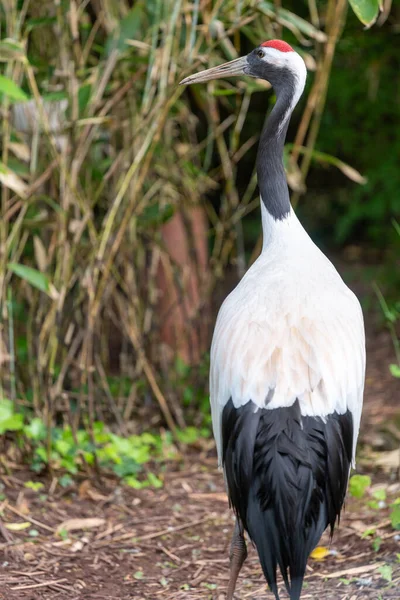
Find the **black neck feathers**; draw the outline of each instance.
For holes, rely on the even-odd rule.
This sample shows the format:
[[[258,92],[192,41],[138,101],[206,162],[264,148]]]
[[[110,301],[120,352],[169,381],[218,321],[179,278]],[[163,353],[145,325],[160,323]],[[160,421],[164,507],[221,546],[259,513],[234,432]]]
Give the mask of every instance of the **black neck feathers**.
[[[282,220],[290,213],[290,202],[285,171],[283,164],[283,156],[284,144],[292,110],[295,91],[295,78],[289,70],[284,70],[278,84],[273,84],[277,99],[276,103],[268,119],[261,136],[257,157],[257,169],[258,183],[262,200],[266,208],[274,219]]]

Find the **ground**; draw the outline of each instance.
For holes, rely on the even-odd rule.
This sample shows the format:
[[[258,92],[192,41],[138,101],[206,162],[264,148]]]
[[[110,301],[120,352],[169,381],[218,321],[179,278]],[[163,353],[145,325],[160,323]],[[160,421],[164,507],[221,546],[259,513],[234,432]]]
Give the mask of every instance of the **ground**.
[[[182,461],[168,464],[162,489],[135,490],[120,486],[113,478],[95,482],[82,478],[70,489],[61,488],[56,477],[42,480],[45,487],[39,492],[27,489],[23,483],[33,475],[17,465],[1,476],[5,498],[0,504],[3,523],[0,528],[0,599],[5,600],[179,600],[223,600],[228,577],[228,553],[233,523],[223,486],[222,475],[216,468],[216,460],[212,442],[208,441],[190,449]],[[400,598],[400,535],[391,526],[388,507],[377,510],[367,506],[366,499],[349,498],[339,527],[331,544],[326,536],[321,542],[321,555],[310,559],[301,600],[381,600]],[[383,449],[398,442],[400,435],[393,425],[398,414],[398,383],[388,375],[388,364],[392,359],[391,341],[386,333],[370,334],[365,404],[361,436],[365,448],[373,447]],[[272,599],[261,573],[255,550],[251,547],[237,587],[237,599]],[[400,496],[400,484],[395,467],[389,463],[378,469],[370,458],[362,455],[358,467],[360,472],[373,472],[374,487],[384,487],[390,500]],[[372,526],[376,532],[373,538],[364,534]],[[281,584],[282,598],[287,598]]]

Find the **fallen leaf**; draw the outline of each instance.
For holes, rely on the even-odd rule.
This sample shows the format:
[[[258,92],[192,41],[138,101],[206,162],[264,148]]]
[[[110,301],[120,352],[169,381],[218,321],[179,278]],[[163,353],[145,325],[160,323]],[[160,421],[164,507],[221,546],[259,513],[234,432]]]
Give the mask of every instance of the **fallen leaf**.
[[[30,522],[17,522],[15,523],[5,523],[5,528],[11,531],[17,532],[20,531],[24,530],[32,526]]]
[[[321,546],[322,547],[316,547],[312,552],[310,555],[311,558],[317,561],[321,561],[325,559],[330,553],[329,549],[325,547]]]
[[[67,532],[72,531],[86,529],[98,528],[102,526],[106,523],[105,519],[93,517],[94,518],[83,518],[69,519],[60,524],[57,528],[56,532],[58,533],[62,530]]]

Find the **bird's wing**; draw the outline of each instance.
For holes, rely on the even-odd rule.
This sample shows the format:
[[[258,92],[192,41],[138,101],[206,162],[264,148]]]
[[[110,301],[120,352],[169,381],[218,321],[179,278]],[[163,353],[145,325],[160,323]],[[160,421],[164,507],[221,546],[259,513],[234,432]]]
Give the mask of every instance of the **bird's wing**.
[[[260,295],[248,292],[255,287],[240,285],[227,299],[221,308],[214,333],[211,352],[210,393],[214,433],[221,461],[221,414],[226,403],[231,397],[235,407],[242,406],[251,400],[256,406],[271,409],[292,405],[298,398],[302,415],[324,417],[335,412],[343,414],[348,410],[352,412],[354,430],[353,451],[355,452],[362,406],[365,365],[365,344],[362,312],[357,299],[344,285],[331,294],[320,293],[316,302],[316,295],[311,293],[308,299],[288,300],[286,293]]]

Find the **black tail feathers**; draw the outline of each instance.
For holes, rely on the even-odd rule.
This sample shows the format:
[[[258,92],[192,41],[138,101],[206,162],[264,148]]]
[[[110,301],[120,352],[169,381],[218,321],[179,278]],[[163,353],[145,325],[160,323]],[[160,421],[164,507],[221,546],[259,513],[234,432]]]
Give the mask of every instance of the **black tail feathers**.
[[[298,400],[289,408],[269,409],[259,409],[251,402],[236,409],[230,399],[224,409],[222,419],[223,461],[231,504],[257,548],[264,574],[275,597],[279,600],[276,573],[278,565],[291,600],[299,600],[308,557],[317,544],[323,532],[329,525],[332,532],[336,521],[339,517],[346,491],[352,453],[353,433],[352,415],[349,411],[342,415],[334,413],[323,420],[316,417],[302,417]]]

